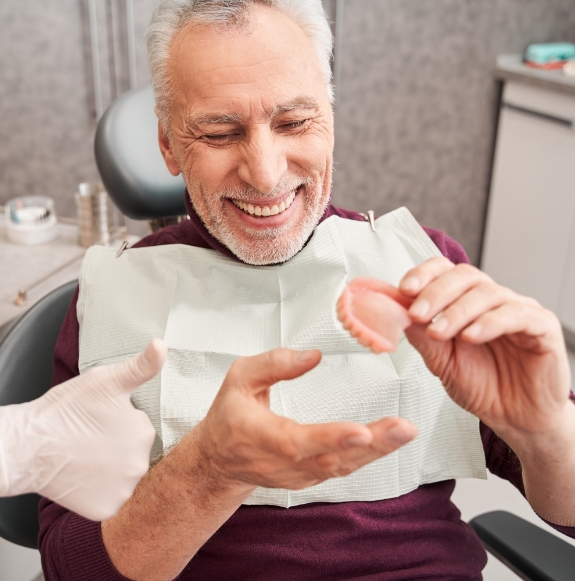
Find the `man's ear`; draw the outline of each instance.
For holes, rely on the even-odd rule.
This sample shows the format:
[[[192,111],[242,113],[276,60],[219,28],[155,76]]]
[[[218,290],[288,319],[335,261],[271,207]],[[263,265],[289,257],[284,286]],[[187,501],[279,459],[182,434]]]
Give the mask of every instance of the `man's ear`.
[[[172,149],[169,138],[164,130],[162,123],[158,120],[158,136],[159,146],[166,165],[171,174],[175,176],[179,175],[181,172],[180,168]]]

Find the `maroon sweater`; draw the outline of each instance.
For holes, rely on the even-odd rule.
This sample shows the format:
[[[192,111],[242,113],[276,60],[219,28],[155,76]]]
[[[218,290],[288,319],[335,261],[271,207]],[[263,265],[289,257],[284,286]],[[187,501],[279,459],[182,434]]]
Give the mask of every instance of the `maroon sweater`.
[[[460,513],[450,500],[456,481],[450,480],[421,486],[414,491],[397,498],[373,502],[317,503],[287,508],[268,506],[242,506],[205,544],[176,579],[183,581],[231,581],[250,580],[275,581],[336,580],[391,581],[423,579],[432,580],[480,580],[482,570],[486,563],[486,553],[472,529],[460,519]],[[81,517],[44,498],[40,504],[40,527],[39,544],[46,581],[127,581],[111,564],[102,541],[100,524]],[[137,246],[141,247],[176,243],[215,249],[233,258],[229,250],[212,237],[188,203],[190,220],[164,229],[143,239]],[[77,291],[62,328],[55,351],[54,386],[78,374],[79,327],[76,312]],[[514,452],[486,426],[481,423],[480,430],[488,467],[491,472],[510,481],[524,494],[520,464]],[[462,248],[442,232],[426,228],[427,233],[445,256],[455,263],[468,262]],[[330,206],[321,220],[333,215],[361,221],[359,214]],[[559,530],[575,538],[575,528],[555,526]]]

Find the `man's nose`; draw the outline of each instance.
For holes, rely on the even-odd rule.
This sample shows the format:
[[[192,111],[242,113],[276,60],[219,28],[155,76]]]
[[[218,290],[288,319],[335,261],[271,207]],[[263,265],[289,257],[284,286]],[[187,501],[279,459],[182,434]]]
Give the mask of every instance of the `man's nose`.
[[[240,178],[263,194],[268,194],[276,188],[282,176],[286,173],[288,165],[285,151],[278,139],[274,138],[271,128],[262,126],[252,130],[243,148],[238,170],[238,174]]]

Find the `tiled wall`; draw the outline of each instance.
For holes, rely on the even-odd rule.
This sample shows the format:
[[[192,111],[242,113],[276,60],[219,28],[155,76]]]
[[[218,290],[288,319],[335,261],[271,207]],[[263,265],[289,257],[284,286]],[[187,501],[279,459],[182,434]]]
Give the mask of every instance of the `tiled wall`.
[[[441,228],[463,243],[474,261],[479,254],[496,117],[497,87],[492,75],[496,54],[522,51],[530,41],[575,40],[575,0],[345,0],[342,78],[336,116],[336,163],[334,198],[338,204],[360,210],[373,209],[380,213],[406,204],[424,224]],[[98,178],[91,149],[95,127],[85,0],[1,0],[0,15],[0,204],[14,196],[29,193],[46,194],[56,198],[60,214],[74,216],[73,195],[79,182]],[[135,0],[138,86],[148,82],[143,36],[154,0]],[[336,0],[325,0],[330,8]]]
[[[479,256],[497,115],[499,88],[493,77],[496,55],[506,53],[522,53],[529,43],[560,40],[575,41],[575,0],[347,0],[345,6],[342,84],[336,111],[336,136],[334,200],[341,205],[360,210],[374,209],[379,214],[405,204],[423,224],[442,229],[462,243],[475,263]]]

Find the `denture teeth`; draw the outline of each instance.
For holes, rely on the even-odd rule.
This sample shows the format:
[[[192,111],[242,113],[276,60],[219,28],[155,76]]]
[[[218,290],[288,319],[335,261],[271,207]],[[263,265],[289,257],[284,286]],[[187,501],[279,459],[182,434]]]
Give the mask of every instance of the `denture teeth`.
[[[294,200],[296,195],[296,191],[293,191],[287,198],[278,205],[268,206],[255,206],[252,204],[242,201],[232,200],[235,205],[242,210],[251,215],[262,216],[266,217],[276,215],[282,213],[290,207]]]

